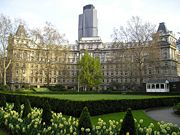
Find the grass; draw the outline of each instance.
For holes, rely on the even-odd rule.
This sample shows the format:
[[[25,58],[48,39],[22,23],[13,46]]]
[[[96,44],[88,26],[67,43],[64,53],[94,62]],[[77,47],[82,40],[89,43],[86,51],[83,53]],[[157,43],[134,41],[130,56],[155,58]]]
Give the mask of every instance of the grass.
[[[86,94],[82,93],[79,94],[75,92],[73,93],[69,93],[55,92],[51,91],[47,88],[33,88],[33,90],[26,90],[10,91],[4,91],[4,93],[9,93],[25,95],[34,96],[44,97],[60,99],[65,99],[75,101],[84,101],[101,100],[113,100],[130,99],[142,99],[157,98],[172,97],[176,96],[180,97],[180,95],[141,95],[123,94],[100,94],[96,93],[94,94],[90,93]]]
[[[0,135],[9,135],[9,134],[1,129],[0,130]]]
[[[125,112],[120,112],[118,113],[113,113],[102,115],[91,117],[92,123],[95,125],[97,123],[98,119],[99,118],[103,119],[107,124],[109,120],[114,120],[119,121],[119,120],[124,118],[125,114]],[[157,129],[157,121],[156,121],[148,116],[144,113],[144,110],[135,110],[133,111],[132,111],[134,118],[138,121],[141,119],[143,119],[143,125],[147,127],[149,127],[147,126],[151,123],[153,123],[156,129]]]
[[[120,94],[88,94],[77,94],[71,93],[73,94],[59,93],[55,93],[51,91],[47,88],[33,88],[33,90],[21,90],[17,93],[33,96],[46,97],[51,98],[62,99],[66,99],[76,101],[89,101],[96,100],[112,100],[129,99],[139,99],[156,98],[171,97],[174,95],[136,95]],[[180,98],[180,95],[176,95],[179,96]],[[16,92],[17,91],[13,92],[16,93]]]
[[[49,92],[51,91],[47,88],[34,88],[32,89],[36,92]]]
[[[174,96],[165,96],[149,95],[130,95],[114,94],[56,94],[58,93],[54,94],[50,94],[52,93],[44,94],[45,93],[41,94],[37,93],[34,94],[30,93],[27,95],[33,96],[46,97],[60,99],[66,99],[76,101],[84,101],[101,100],[112,100],[129,99],[140,99],[157,98],[172,97]]]
[[[65,99],[75,101],[87,101],[104,100],[113,100],[130,99],[145,99],[156,98],[173,97],[180,97],[180,95],[142,95],[120,94],[87,94],[77,94],[71,93],[73,94],[59,93],[49,92],[50,91],[46,88],[34,88],[34,90],[27,90],[13,91],[15,92],[9,91],[4,91],[4,93],[18,94],[22,95],[31,96],[45,97],[59,99]],[[48,93],[44,93],[44,92],[48,92]]]
[[[98,119],[100,118],[108,124],[109,123],[109,119],[110,120],[120,121],[120,119],[123,119],[126,113],[127,112],[119,112],[117,113],[113,113],[101,115],[95,116],[91,116],[91,120],[93,125],[97,125]],[[150,123],[153,123],[155,127],[155,129],[158,129],[157,121],[153,119],[147,115],[145,114],[144,110],[133,110],[132,113],[134,118],[138,121],[141,119],[143,119],[143,124],[141,125],[148,127]],[[68,119],[70,117],[66,115],[62,115]]]

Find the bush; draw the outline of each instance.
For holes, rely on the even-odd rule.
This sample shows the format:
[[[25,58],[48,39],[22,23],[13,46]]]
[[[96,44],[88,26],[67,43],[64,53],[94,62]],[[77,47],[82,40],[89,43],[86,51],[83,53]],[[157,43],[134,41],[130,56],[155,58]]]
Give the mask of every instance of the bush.
[[[23,84],[22,87],[24,89],[30,89],[30,85],[28,84]]]
[[[180,103],[177,103],[173,108],[173,109],[176,114],[180,114]]]
[[[125,111],[129,108],[134,109],[132,110],[143,109],[158,107],[171,106],[172,106],[177,103],[180,102],[180,98],[179,96],[167,97],[155,98],[143,99],[131,99],[111,100],[104,100],[84,101],[75,101],[63,99],[59,99],[44,97],[33,96],[23,95],[13,93],[10,94],[1,92],[2,95],[3,93],[6,97],[7,102],[14,102],[15,96],[28,98],[31,104],[31,106],[36,107],[43,108],[43,104],[45,100],[48,100],[52,110],[56,112],[61,112],[66,115],[70,115],[72,116],[79,117],[84,106],[87,106],[91,116],[99,115],[116,112]]]
[[[59,85],[52,86],[48,86],[48,89],[52,91],[64,91],[65,89],[66,88],[62,85],[58,84]]]
[[[27,116],[31,111],[31,106],[29,100],[30,99],[25,99],[24,107],[22,117],[24,118],[28,117]]]
[[[20,102],[18,97],[15,97],[14,109],[13,107],[13,109],[20,114],[21,110],[21,107]]]
[[[131,112],[131,111],[130,107],[127,111],[127,112],[123,120],[121,127],[120,134],[118,135],[127,135],[125,134],[129,133],[129,135],[135,135],[136,133],[135,123],[134,120],[133,116]]]
[[[48,100],[46,100],[43,105],[43,109],[42,118],[42,122],[46,122],[45,123],[47,126],[52,124],[51,123],[52,114],[50,106]]]
[[[0,107],[6,107],[6,97],[4,95],[0,95]]]
[[[7,85],[0,84],[0,90],[9,90],[11,88]]]
[[[84,107],[81,113],[79,120],[78,130],[80,135],[85,134],[82,130],[81,128],[88,129],[90,129],[90,133],[92,130],[92,124],[90,116],[90,114],[87,107]]]

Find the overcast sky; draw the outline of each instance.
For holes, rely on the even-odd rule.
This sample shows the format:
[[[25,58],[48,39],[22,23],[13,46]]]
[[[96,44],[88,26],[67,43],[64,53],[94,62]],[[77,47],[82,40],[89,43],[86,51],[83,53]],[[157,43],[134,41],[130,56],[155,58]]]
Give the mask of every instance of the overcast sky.
[[[83,6],[89,4],[93,4],[97,10],[98,18],[98,27],[99,35],[102,38],[103,42],[112,41],[111,36],[113,32],[113,28],[125,25],[127,21],[133,16],[138,16],[144,21],[149,21],[157,26],[161,22],[165,22],[167,28],[175,33],[178,38],[180,35],[177,34],[177,32],[180,32],[180,0],[0,0],[0,12],[12,18],[19,18],[23,19],[27,23],[30,28],[41,27],[46,20],[50,22],[57,27],[60,32],[65,34],[67,39],[72,43],[78,38],[78,15],[83,12]]]

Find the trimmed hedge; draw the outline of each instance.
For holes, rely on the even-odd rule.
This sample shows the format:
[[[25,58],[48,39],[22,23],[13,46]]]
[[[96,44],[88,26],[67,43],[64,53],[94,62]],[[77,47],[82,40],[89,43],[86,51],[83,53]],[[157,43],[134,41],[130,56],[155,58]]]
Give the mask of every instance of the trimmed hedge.
[[[180,115],[180,103],[177,103],[173,108],[174,112],[179,115]]]
[[[27,116],[31,111],[31,106],[29,100],[27,98],[23,101],[25,102],[24,105],[23,113],[22,114],[22,118],[26,118]]]
[[[127,111],[122,123],[120,131],[120,134],[118,135],[126,135],[128,133],[131,135],[136,135],[136,130],[134,118],[132,114],[130,107]]]
[[[51,125],[52,114],[50,105],[49,104],[48,100],[44,102],[43,107],[42,120],[42,124],[44,121],[47,126],[50,125]]]
[[[10,90],[10,87],[7,85],[0,84],[0,90],[5,91],[6,90]]]
[[[82,128],[86,129],[89,128],[91,132],[93,127],[91,120],[90,114],[87,107],[84,107],[81,113],[79,120],[78,129],[79,135],[86,135],[86,133],[85,133],[80,129]]]
[[[2,94],[6,96],[7,102],[14,102],[16,97],[17,98],[19,99],[22,104],[23,102],[23,97],[28,98],[31,104],[31,106],[43,108],[43,104],[47,99],[52,109],[52,110],[56,112],[62,112],[63,114],[79,117],[82,110],[85,106],[87,106],[91,115],[92,116],[99,115],[116,112],[125,111],[129,108],[130,108],[133,110],[140,109],[144,109],[158,107],[168,106],[172,106],[177,103],[180,102],[180,97],[168,97],[160,98],[140,99],[132,99],[112,100],[106,100],[86,101],[75,101],[50,98],[44,97],[28,96],[17,94],[6,94],[4,93]]]

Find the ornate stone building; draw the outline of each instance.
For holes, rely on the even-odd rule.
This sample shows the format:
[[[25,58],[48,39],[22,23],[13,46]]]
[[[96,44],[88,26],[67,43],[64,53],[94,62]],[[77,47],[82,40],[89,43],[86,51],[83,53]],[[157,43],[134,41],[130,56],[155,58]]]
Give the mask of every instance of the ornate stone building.
[[[77,65],[78,60],[80,59],[86,49],[94,57],[99,57],[101,62],[104,77],[103,82],[101,85],[103,89],[107,89],[112,86],[114,87],[118,87],[118,89],[123,89],[129,87],[131,87],[139,82],[138,74],[136,71],[135,66],[129,65],[135,63],[125,64],[131,56],[126,52],[122,46],[115,45],[112,43],[103,43],[100,37],[84,37],[80,39],[76,45],[64,45],[56,47],[50,51],[51,56],[49,60],[45,57],[49,51],[45,49],[41,49],[37,48],[36,44],[27,36],[24,27],[20,25],[15,35],[14,35],[9,38],[9,42],[8,55],[11,55],[12,63],[9,69],[8,82],[17,88],[27,85],[37,86],[38,87],[47,85],[47,72],[49,75],[49,81],[50,85],[62,84],[69,88],[77,89],[78,82],[77,77],[78,70]],[[166,29],[164,23],[160,23],[158,30],[161,35],[160,59],[157,67],[151,64],[144,68],[143,75],[143,82],[147,82],[153,80],[161,80],[178,81],[179,79],[180,68],[179,63],[179,56],[180,58],[179,51],[176,47],[176,40],[173,34]]]
[[[77,76],[79,70],[77,64],[78,60],[82,57],[86,49],[93,57],[99,57],[101,62],[101,67],[103,72],[104,78],[100,88],[105,89],[103,90],[112,89],[124,90],[129,88],[130,90],[136,89],[135,86],[140,83],[145,83],[151,81],[160,81],[164,80],[173,81],[179,81],[180,69],[180,55],[179,50],[176,45],[176,39],[172,32],[168,31],[164,23],[160,23],[157,31],[160,35],[159,41],[160,45],[157,47],[156,52],[148,53],[153,49],[145,46],[145,50],[143,61],[143,66],[141,73],[141,79],[138,70],[137,63],[135,62],[133,54],[131,52],[137,49],[129,43],[125,49],[122,45],[111,43],[103,43],[100,37],[96,35],[91,37],[80,37],[76,45],[71,45],[67,44],[65,45],[53,46],[50,50],[46,47],[42,48],[38,48],[38,43],[33,42],[32,38],[27,36],[26,31],[22,25],[20,25],[15,35],[10,35],[9,41],[8,54],[12,60],[7,77],[12,89],[17,88],[31,86],[42,87],[40,86],[55,85],[60,84],[65,86],[69,89],[78,89],[78,83]],[[156,55],[160,57],[155,61],[148,61],[150,56],[154,60]]]

